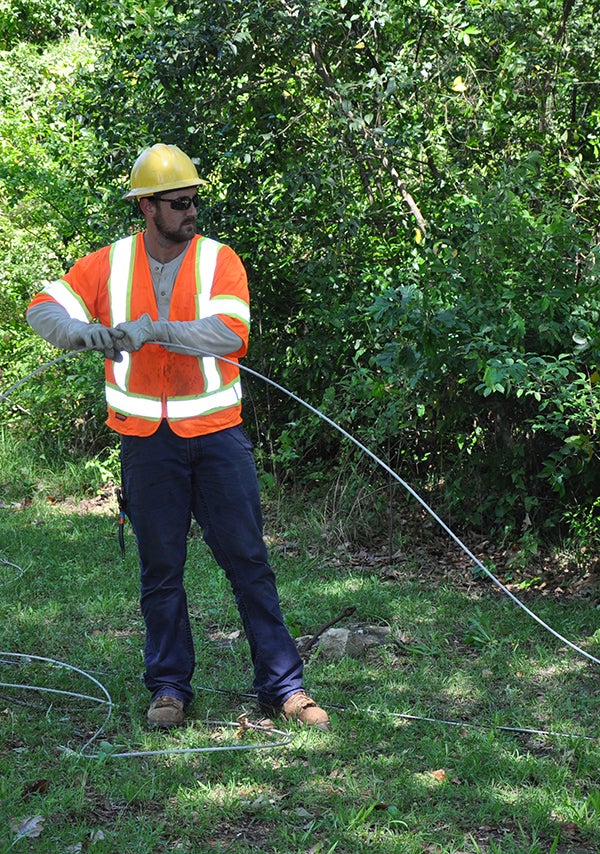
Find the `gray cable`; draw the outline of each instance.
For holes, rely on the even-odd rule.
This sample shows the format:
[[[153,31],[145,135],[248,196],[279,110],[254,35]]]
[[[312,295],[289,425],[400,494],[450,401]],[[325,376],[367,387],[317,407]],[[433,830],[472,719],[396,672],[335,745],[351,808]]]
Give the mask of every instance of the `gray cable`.
[[[12,582],[22,577],[25,572],[23,568],[16,564],[4,558],[0,558],[0,565],[9,567],[17,570],[17,574],[11,579],[7,579],[0,582],[2,584],[7,584]]]
[[[372,451],[342,427],[318,409],[273,380],[245,366],[239,365],[244,371],[268,383],[308,409],[343,435],[370,457],[409,492],[465,553],[489,578],[493,583],[527,614],[541,626],[572,649],[596,664],[600,664],[600,660],[567,639],[551,627],[533,612],[497,579],[494,575],[468,548],[462,541],[436,513],[414,489]],[[222,356],[217,356],[199,351],[192,351],[197,355],[211,356],[232,364],[237,364]]]
[[[102,753],[92,754],[87,754],[86,758],[92,759],[111,758],[131,758],[167,755],[183,755],[201,753],[262,750],[279,748],[288,745],[294,739],[294,734],[271,728],[266,728],[247,722],[242,725],[238,722],[208,720],[203,722],[205,726],[216,727],[238,727],[261,732],[270,735],[281,737],[281,741],[252,744],[246,744],[215,746],[209,746],[194,748],[167,748],[163,749],[115,752],[108,750]]]
[[[83,350],[72,350],[40,366],[32,371],[24,377],[16,382],[5,391],[0,397],[0,403],[4,402],[13,392],[26,383],[32,378],[40,374],[52,366],[81,353],[87,351]]]
[[[30,654],[6,652],[2,651],[0,657],[5,657],[26,664],[35,661],[47,663],[61,667],[82,676],[98,687],[104,696],[105,699],[62,690],[28,685],[18,685],[0,682],[1,687],[18,688],[65,695],[93,701],[107,706],[108,710],[105,718],[101,725],[78,752],[83,755],[88,747],[96,740],[105,729],[112,714],[113,702],[109,693],[102,683],[85,671],[67,663],[50,658]]]
[[[178,754],[176,755],[229,751],[244,751],[280,748],[288,744],[293,740],[293,734],[272,728],[267,729],[246,721],[242,722],[206,721],[205,724],[210,726],[237,727],[263,732],[268,735],[281,737],[280,741],[243,745],[173,749],[115,752],[111,750],[89,754],[88,749],[106,729],[114,708],[114,704],[108,691],[101,682],[87,672],[61,661],[52,658],[20,653],[0,651],[0,664],[28,664],[33,661],[42,662],[67,669],[87,679],[100,689],[105,697],[97,697],[72,691],[29,684],[0,682],[1,687],[23,690],[30,690],[41,693],[48,693],[86,700],[109,706],[103,723],[77,752],[68,748],[60,747],[65,753],[90,759],[125,758]]]
[[[218,359],[238,367],[247,373],[269,384],[300,404],[343,435],[378,464],[408,492],[444,530],[484,574],[506,595],[540,626],[574,651],[596,664],[600,664],[600,660],[563,636],[534,613],[497,579],[494,575],[468,548],[462,541],[412,487],[372,451],[327,415],[275,381],[254,370],[227,358],[194,348],[180,346],[192,355]],[[188,748],[179,750],[135,751],[101,754],[85,754],[86,750],[105,729],[112,712],[113,704],[109,693],[101,683],[86,672],[65,663],[42,657],[11,653],[0,653],[4,655],[50,662],[67,668],[87,678],[99,687],[107,700],[76,694],[71,695],[109,704],[108,714],[102,725],[84,745],[78,753],[89,758],[100,758],[106,756],[125,758],[152,755],[163,755],[230,750],[275,748],[288,744],[292,736],[281,742],[265,745],[241,745],[229,747]],[[76,350],[67,353],[39,367],[11,386],[0,397],[0,403],[7,399],[10,394],[29,380],[53,365],[84,351]],[[484,724],[468,723],[395,713],[389,713],[398,718],[457,726],[487,728]],[[570,736],[564,733],[555,733],[547,731],[498,726],[499,730],[534,734],[591,739],[591,736]],[[5,687],[35,688],[33,686],[22,686],[6,685],[0,682]],[[277,730],[269,731],[287,738],[287,734]],[[146,343],[163,344],[159,340]],[[54,689],[34,689],[54,691]],[[236,724],[226,723],[230,727]],[[55,693],[71,693],[55,691]]]

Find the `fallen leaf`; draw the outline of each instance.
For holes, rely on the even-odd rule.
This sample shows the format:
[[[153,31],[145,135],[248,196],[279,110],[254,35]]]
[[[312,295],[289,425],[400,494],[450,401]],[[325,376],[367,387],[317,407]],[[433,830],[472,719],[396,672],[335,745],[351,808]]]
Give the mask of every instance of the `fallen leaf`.
[[[304,808],[302,807],[298,807],[294,809],[295,814],[301,818],[314,818],[314,813],[311,813]]]
[[[39,837],[43,829],[44,817],[40,815],[24,818],[19,825],[14,819],[11,823],[13,828],[17,834],[12,844],[14,845],[18,840],[26,837],[29,838],[34,838]]]
[[[263,793],[257,796],[249,805],[250,810],[261,810],[269,807],[272,805],[272,801],[271,801],[266,793]]]
[[[580,829],[576,823],[572,822],[560,822],[560,826],[567,836],[573,840],[579,838],[581,833]]]
[[[443,782],[447,780],[447,774],[445,770],[441,769],[433,771],[427,773],[434,778],[437,782]]]
[[[45,794],[48,792],[50,785],[50,781],[44,778],[35,781],[25,786],[23,790],[23,796],[28,797],[34,794]]]

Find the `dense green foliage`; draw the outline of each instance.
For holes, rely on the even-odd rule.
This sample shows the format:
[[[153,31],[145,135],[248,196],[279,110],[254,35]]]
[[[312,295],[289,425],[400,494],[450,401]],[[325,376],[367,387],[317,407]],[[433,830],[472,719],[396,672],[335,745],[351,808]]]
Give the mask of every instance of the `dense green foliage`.
[[[254,306],[253,344],[248,362],[335,418],[416,485],[431,489],[437,508],[461,525],[497,530],[510,537],[576,532],[597,538],[593,521],[600,477],[598,352],[598,163],[600,146],[599,3],[544,0],[479,2],[351,0],[277,0],[131,3],[25,0],[1,5],[0,226],[3,244],[0,362],[5,385],[53,354],[23,324],[24,309],[41,280],[58,274],[78,256],[139,225],[133,212],[120,201],[131,163],[141,148],[158,140],[177,143],[194,157],[205,180],[200,229],[233,245],[249,267]],[[248,379],[252,408],[246,415],[275,478],[326,483],[333,466],[348,465],[355,452],[295,403]],[[70,359],[45,381],[25,388],[7,409],[14,431],[58,429],[78,447],[97,451],[110,440],[103,433],[99,370]],[[67,374],[70,394],[65,397],[60,378]]]

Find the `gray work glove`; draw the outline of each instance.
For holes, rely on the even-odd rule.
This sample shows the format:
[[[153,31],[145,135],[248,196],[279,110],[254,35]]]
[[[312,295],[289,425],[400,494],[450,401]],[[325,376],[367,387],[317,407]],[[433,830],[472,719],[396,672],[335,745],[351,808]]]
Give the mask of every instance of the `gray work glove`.
[[[122,333],[122,337],[118,342],[119,349],[129,352],[133,352],[139,350],[143,345],[149,341],[156,340],[156,334],[154,323],[148,314],[144,314],[139,318],[132,321],[127,321],[120,323],[115,327],[115,331]]]
[[[75,349],[94,350],[102,352],[106,358],[118,362],[122,360],[121,347],[117,342],[124,336],[121,332],[98,323],[86,323],[82,321],[72,321],[68,331],[70,344]]]

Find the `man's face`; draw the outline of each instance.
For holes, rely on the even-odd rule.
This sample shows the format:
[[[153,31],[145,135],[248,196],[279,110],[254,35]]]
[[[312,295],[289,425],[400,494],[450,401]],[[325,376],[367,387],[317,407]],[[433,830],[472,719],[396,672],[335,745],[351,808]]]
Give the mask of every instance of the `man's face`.
[[[154,212],[153,221],[157,231],[165,239],[173,243],[187,243],[196,233],[196,223],[198,208],[197,188],[193,187],[170,191],[159,198],[150,199],[154,206]],[[172,209],[170,202],[185,199],[195,200],[187,209]]]

